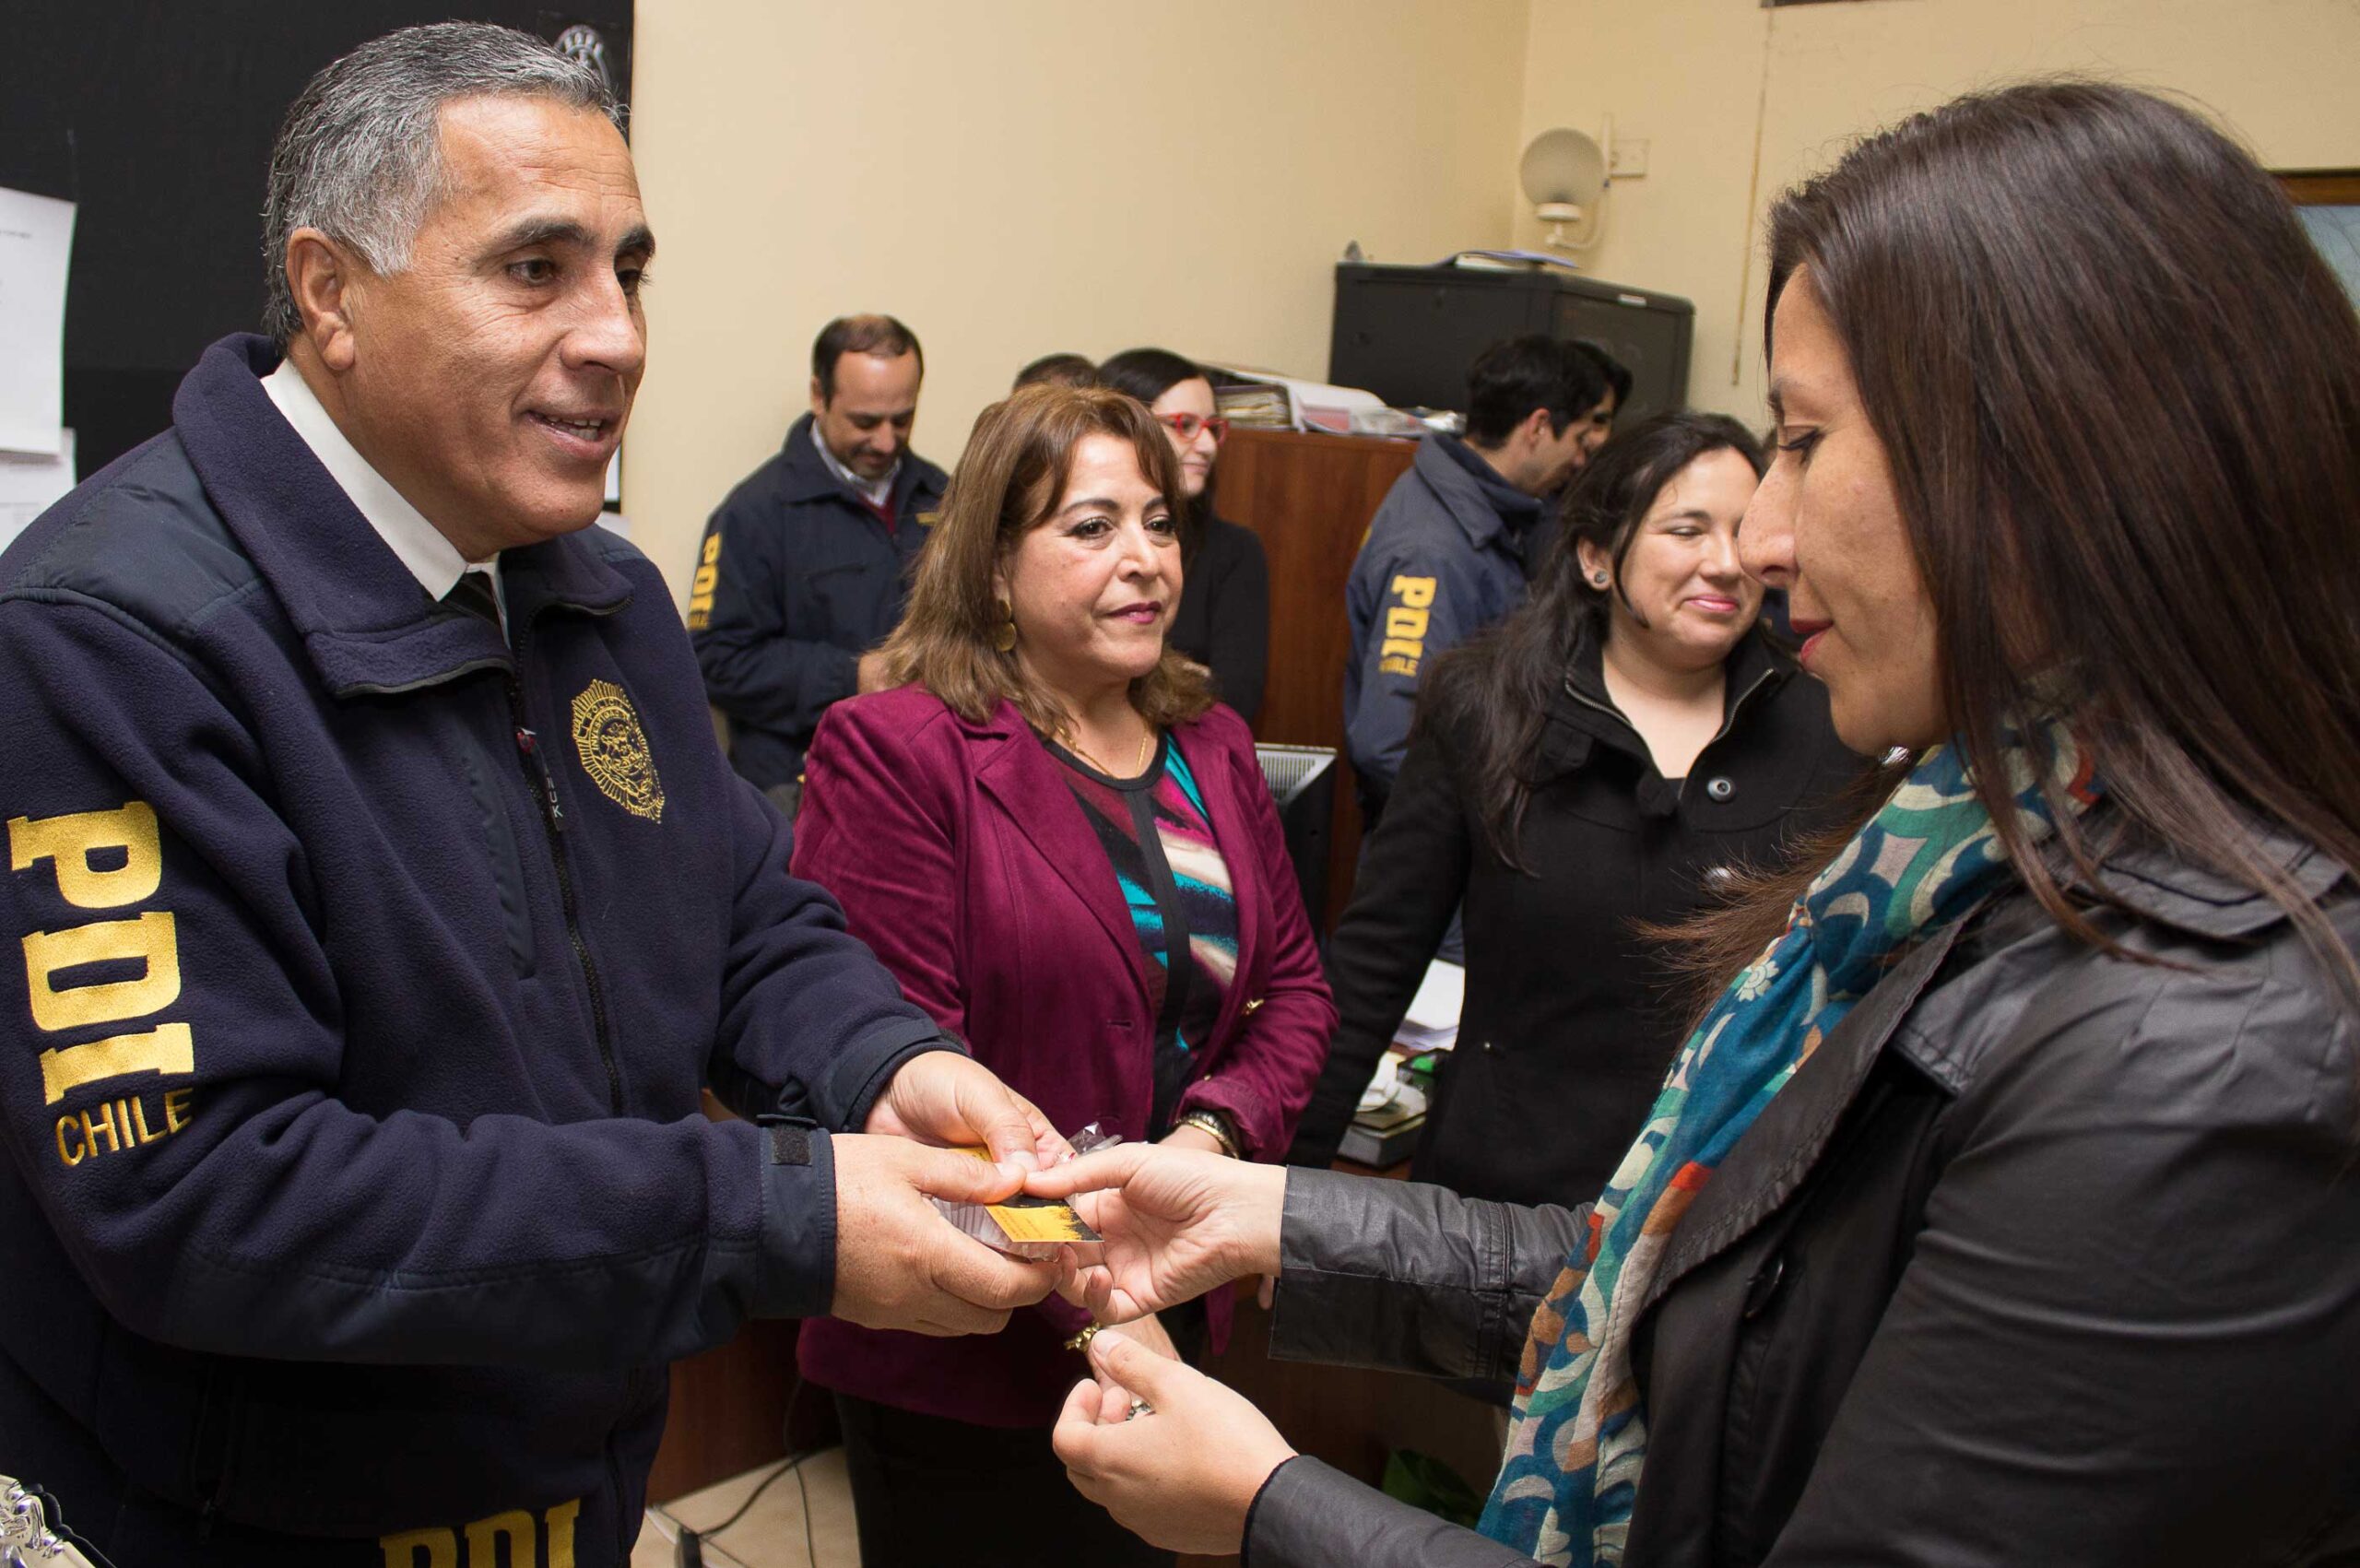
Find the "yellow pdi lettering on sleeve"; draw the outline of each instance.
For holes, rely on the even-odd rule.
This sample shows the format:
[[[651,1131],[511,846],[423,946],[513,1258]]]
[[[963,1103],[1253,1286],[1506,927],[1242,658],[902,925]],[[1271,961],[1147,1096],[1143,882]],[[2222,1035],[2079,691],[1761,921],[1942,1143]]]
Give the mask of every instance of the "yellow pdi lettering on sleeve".
[[[1382,643],[1379,649],[1379,672],[1410,678],[1417,676],[1422,657],[1422,643],[1430,627],[1430,610],[1435,595],[1437,580],[1433,576],[1395,575],[1387,589],[1398,602],[1386,608]]]
[[[29,932],[20,938],[30,1022],[45,1034],[114,1025],[150,1016],[176,1004],[183,991],[176,916],[170,910],[151,910],[137,915]],[[18,817],[7,820],[10,869],[20,876],[47,867],[60,898],[77,910],[120,910],[158,893],[163,878],[159,824],[149,804],[135,800],[115,808],[36,819]],[[44,1049],[40,1055],[45,1103],[55,1104],[74,1090],[139,1072],[184,1077],[195,1071],[194,1037],[187,1023],[164,1022],[141,1033],[119,1033],[91,1043]],[[104,965],[107,977],[74,984],[76,971]],[[120,971],[136,963],[140,973],[124,977]]]
[[[702,548],[700,562],[693,578],[688,606],[688,628],[693,631],[708,629],[717,577],[717,564],[722,544],[721,533],[717,530],[705,539]]]

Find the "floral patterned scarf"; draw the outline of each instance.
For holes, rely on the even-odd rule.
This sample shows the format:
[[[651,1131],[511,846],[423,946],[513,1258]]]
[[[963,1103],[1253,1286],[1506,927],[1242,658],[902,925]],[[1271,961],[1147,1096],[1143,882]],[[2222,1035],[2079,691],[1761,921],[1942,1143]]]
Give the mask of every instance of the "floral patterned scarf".
[[[1594,1209],[1587,1245],[1573,1255],[1531,1323],[1505,1460],[1481,1520],[1482,1533],[1547,1564],[1620,1564],[1647,1447],[1647,1418],[1630,1368],[1631,1319],[1682,1215],[1743,1133],[1841,1020],[1919,935],[1959,917],[2008,870],[1991,818],[1978,800],[1954,746],[1928,752],[1879,812],[1794,904],[1786,930],[1729,987],[1682,1047],[1640,1134]],[[2011,782],[2019,826],[2035,843],[2053,833],[2048,785],[2078,814],[2100,793],[2084,756],[2063,724],[2044,725],[2036,746],[2011,745]]]

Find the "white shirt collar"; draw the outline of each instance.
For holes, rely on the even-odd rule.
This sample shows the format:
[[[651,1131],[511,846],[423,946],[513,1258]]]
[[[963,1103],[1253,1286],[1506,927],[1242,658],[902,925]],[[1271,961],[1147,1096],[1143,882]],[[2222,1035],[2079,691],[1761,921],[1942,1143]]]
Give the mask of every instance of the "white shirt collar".
[[[276,407],[387,546],[434,600],[444,598],[470,565],[454,545],[386,480],[350,443],[289,359],[263,379],[261,383]],[[504,595],[497,556],[476,568],[489,572],[504,614]]]
[[[815,415],[809,428],[811,440],[823,464],[833,476],[867,498],[871,504],[882,510],[889,502],[901,461],[898,454],[894,463],[880,478],[873,482],[864,479],[836,457],[820,437],[818,419]]]

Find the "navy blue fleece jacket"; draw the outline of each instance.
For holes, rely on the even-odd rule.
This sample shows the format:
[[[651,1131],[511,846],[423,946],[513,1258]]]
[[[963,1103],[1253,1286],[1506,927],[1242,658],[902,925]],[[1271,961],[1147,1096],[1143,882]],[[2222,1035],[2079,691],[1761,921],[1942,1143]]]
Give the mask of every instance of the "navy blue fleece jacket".
[[[781,1139],[699,1114],[703,1084],[738,1109],[856,1127],[894,1067],[945,1042],[813,886],[787,875],[788,830],[716,749],[695,659],[660,577],[631,547],[596,528],[502,556],[513,649],[487,620],[431,601],[280,418],[259,385],[277,349],[250,336],[215,345],[179,390],[173,428],[80,486],[0,557],[0,799],[11,859],[0,890],[0,939],[23,948],[0,976],[0,1453],[14,1470],[154,1518],[127,1562],[471,1562],[508,1528],[515,1562],[621,1562],[662,1421],[667,1362],[726,1339],[747,1316],[824,1314],[833,1293],[834,1196],[826,1136]]]

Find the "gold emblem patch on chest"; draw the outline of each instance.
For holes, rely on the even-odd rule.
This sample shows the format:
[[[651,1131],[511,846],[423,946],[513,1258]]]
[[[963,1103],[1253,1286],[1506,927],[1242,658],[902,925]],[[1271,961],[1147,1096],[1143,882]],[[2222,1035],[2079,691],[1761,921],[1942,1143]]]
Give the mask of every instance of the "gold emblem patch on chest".
[[[594,679],[572,702],[572,732],[584,769],[605,795],[631,814],[659,822],[665,799],[645,733],[626,691],[611,682]]]

